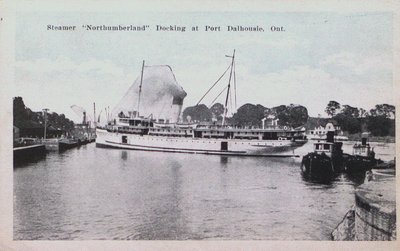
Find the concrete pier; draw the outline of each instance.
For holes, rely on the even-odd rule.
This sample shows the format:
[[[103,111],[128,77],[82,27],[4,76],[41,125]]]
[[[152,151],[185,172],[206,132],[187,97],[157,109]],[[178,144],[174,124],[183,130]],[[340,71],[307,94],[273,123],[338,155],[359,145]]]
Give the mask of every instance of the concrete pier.
[[[348,240],[371,241],[375,241],[396,240],[396,196],[395,177],[392,173],[392,171],[381,170],[383,171],[374,171],[372,180],[365,183],[357,188],[355,194],[355,203],[354,208],[350,209],[342,221],[332,233],[332,240]]]
[[[35,145],[22,146],[13,148],[13,155],[14,163],[23,163],[23,162],[41,158],[42,157],[46,155],[46,152],[45,145],[41,144],[33,144]]]
[[[94,142],[94,138],[92,139],[80,140],[82,139],[77,139],[57,138],[50,138],[52,139],[48,139],[42,140],[42,142],[45,146],[47,151],[59,151],[68,149],[76,147],[81,145],[86,144],[93,142]]]
[[[396,240],[396,212],[395,179],[394,177],[386,177],[375,181],[369,182],[360,186],[356,191],[355,198],[356,202],[355,211],[355,240]]]

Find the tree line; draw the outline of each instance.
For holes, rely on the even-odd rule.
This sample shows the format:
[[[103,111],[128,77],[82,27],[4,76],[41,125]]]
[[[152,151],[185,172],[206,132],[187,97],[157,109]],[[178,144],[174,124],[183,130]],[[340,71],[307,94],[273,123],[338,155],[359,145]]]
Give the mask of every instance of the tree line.
[[[325,111],[330,118],[324,119],[309,117],[307,108],[301,105],[282,105],[270,108],[258,104],[256,105],[248,103],[243,105],[231,116],[227,120],[228,124],[244,127],[249,126],[261,127],[261,120],[270,115],[274,115],[278,119],[278,125],[283,126],[288,126],[293,128],[315,123],[306,123],[311,121],[334,120],[340,125],[342,130],[351,134],[368,131],[375,136],[394,136],[395,132],[395,106],[387,104],[378,104],[372,109],[368,111],[362,108],[359,108],[348,105],[342,105],[335,101],[328,101]],[[217,103],[209,108],[206,105],[202,104],[185,108],[183,112],[183,121],[219,122],[222,121],[224,110],[224,105]]]
[[[347,131],[351,134],[356,133],[363,131],[367,131],[371,132],[375,136],[395,136],[395,106],[388,104],[378,104],[372,109],[368,111],[362,108],[353,107],[349,105],[342,105],[336,101],[329,101],[326,107],[325,111],[332,119],[336,120],[341,127],[343,131]]]
[[[40,128],[40,127],[44,128],[44,117],[43,112],[33,112],[30,108],[26,107],[22,98],[23,97],[13,97],[13,125],[19,128]],[[64,114],[58,114],[54,112],[50,112],[52,113],[47,113],[47,125],[48,127],[52,126],[57,129],[65,131],[70,131],[74,129],[74,122],[66,118]]]
[[[231,117],[227,118],[227,123],[241,127],[248,126],[261,127],[261,120],[265,117],[272,115],[278,119],[279,119],[279,125],[284,126],[298,127],[304,125],[307,121],[308,117],[308,111],[304,106],[291,104],[289,105],[282,105],[270,108],[265,107],[259,104],[256,105],[248,103],[237,109],[237,110]],[[202,104],[185,108],[182,115],[185,122],[194,121],[217,122],[222,121],[224,110],[224,105],[217,103],[209,108],[206,105]]]
[[[342,105],[336,101],[329,101],[325,109],[326,114],[340,125],[342,130],[351,134],[367,131],[371,132],[375,136],[395,136],[395,106],[388,104],[378,104],[372,109],[368,111],[362,108],[355,107],[348,105]],[[283,126],[288,126],[294,128],[305,125],[308,121],[318,119],[309,117],[307,108],[301,105],[282,105],[270,108],[258,104],[256,105],[248,103],[243,105],[231,116],[227,118],[227,123],[233,125],[242,127],[246,126],[261,127],[261,120],[271,115],[278,119],[278,125]],[[13,125],[22,128],[43,127],[44,123],[43,112],[34,112],[24,105],[22,97],[15,97],[13,100]],[[191,121],[212,122],[221,122],[224,114],[224,105],[217,103],[209,108],[206,105],[202,104],[185,108],[182,114],[183,120],[187,122]],[[47,114],[47,125],[66,131],[71,131],[74,127],[74,123],[63,115],[53,112]]]

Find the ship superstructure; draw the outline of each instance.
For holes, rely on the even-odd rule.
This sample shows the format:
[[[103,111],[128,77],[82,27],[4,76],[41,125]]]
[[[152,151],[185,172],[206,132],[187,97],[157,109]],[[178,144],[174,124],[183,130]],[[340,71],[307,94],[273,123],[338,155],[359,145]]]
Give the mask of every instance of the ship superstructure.
[[[145,66],[143,61],[141,75],[130,88],[121,101],[113,111],[114,119],[108,121],[107,125],[97,127],[96,145],[100,147],[111,147],[138,150],[174,152],[232,155],[260,155],[271,152],[281,151],[304,144],[306,142],[305,129],[295,129],[277,126],[267,128],[239,127],[227,124],[227,107],[231,81],[235,79],[234,66],[235,53],[233,53],[230,68],[230,73],[222,123],[210,123],[190,122],[184,123],[179,121],[179,117],[186,92],[178,85],[170,67],[166,66]]]

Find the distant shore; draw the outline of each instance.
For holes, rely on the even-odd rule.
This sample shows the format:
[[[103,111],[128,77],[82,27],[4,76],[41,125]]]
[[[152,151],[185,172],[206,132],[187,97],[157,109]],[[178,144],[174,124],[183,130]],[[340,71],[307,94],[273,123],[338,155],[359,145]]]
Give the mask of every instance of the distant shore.
[[[393,136],[369,136],[368,140],[370,141],[368,142],[388,143],[395,143],[395,137]],[[361,135],[359,134],[351,134],[347,136],[349,139],[349,141],[361,141]]]

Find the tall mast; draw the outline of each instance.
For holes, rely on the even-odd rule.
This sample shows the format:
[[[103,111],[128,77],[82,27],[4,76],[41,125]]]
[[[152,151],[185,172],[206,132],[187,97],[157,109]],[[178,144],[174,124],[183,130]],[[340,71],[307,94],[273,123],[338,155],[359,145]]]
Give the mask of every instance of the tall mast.
[[[138,101],[137,110],[137,117],[139,117],[139,116],[140,100],[142,88],[143,76],[144,69],[145,63],[144,59],[143,61],[141,75],[141,77],[139,89]]]
[[[234,60],[235,56],[235,50],[234,50],[231,63],[231,67],[229,79],[226,98],[224,109],[224,114],[222,124],[222,126],[224,126],[226,121],[227,109],[228,100],[229,96],[230,88],[230,84],[232,76]]]
[[[95,102],[94,101],[93,106],[93,107],[94,114],[93,125],[95,129],[97,124],[96,111]]]
[[[41,109],[43,110],[44,124],[44,139],[46,139],[46,137],[47,131],[46,133],[47,127],[47,112],[50,110],[46,108],[45,109]]]

